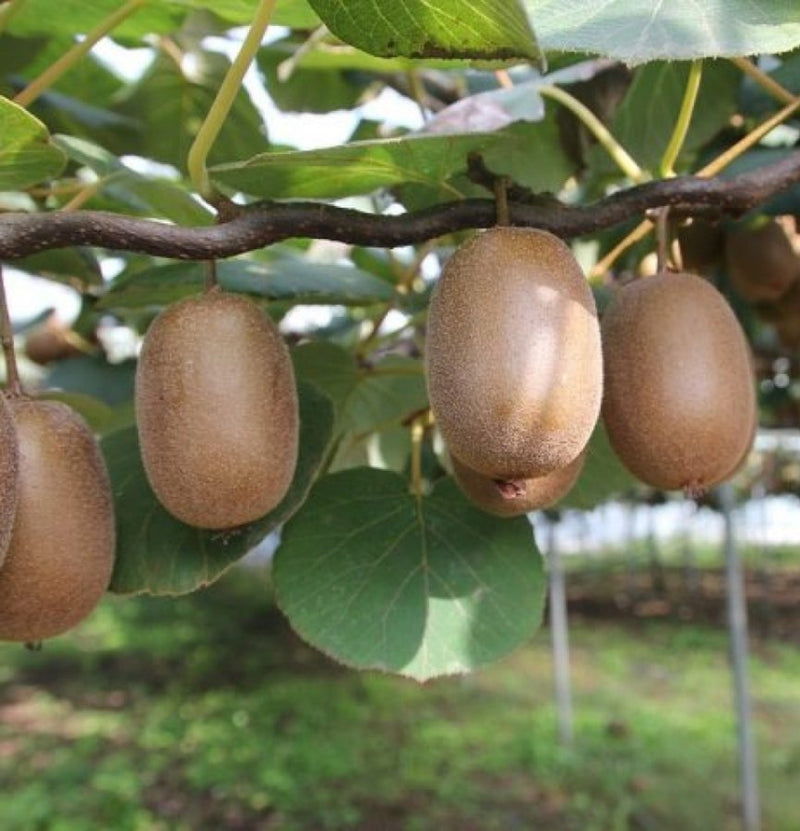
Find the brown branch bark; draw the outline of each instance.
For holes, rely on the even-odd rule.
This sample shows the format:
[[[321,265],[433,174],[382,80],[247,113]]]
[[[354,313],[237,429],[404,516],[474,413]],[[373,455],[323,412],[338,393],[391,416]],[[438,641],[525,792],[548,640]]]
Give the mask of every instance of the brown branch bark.
[[[202,260],[230,257],[293,237],[319,238],[377,247],[392,247],[418,243],[455,231],[493,226],[497,210],[493,199],[468,199],[398,216],[382,216],[315,202],[259,203],[248,206],[223,223],[208,227],[182,227],[100,211],[57,212],[33,214],[9,213],[0,215],[0,259],[12,260],[44,250],[77,245],[90,245],[118,251],[130,251],[177,259]],[[671,205],[673,216],[704,215],[740,215],[800,182],[800,150],[775,163],[725,180],[686,176],[653,182],[620,191],[588,206],[569,206],[548,196],[509,203],[510,225],[542,228],[568,239],[627,222],[653,209]]]

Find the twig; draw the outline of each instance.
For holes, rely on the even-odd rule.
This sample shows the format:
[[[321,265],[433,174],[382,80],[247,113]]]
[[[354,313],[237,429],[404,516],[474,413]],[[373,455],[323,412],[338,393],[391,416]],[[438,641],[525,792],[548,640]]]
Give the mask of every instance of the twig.
[[[257,249],[291,238],[319,238],[366,246],[393,247],[418,243],[461,230],[490,227],[496,223],[495,199],[470,199],[449,202],[399,216],[377,215],[317,202],[258,203],[241,209],[222,223],[209,227],[181,227],[155,221],[96,211],[60,212],[30,214],[14,213],[0,214],[0,259],[13,259],[65,246],[88,245],[187,260],[221,259]],[[542,228],[567,239],[619,225],[652,209],[671,205],[673,217],[741,215],[800,181],[800,150],[776,162],[728,179],[683,176],[648,183],[617,192],[593,204],[572,206],[550,198],[534,204],[509,203],[510,225]]]

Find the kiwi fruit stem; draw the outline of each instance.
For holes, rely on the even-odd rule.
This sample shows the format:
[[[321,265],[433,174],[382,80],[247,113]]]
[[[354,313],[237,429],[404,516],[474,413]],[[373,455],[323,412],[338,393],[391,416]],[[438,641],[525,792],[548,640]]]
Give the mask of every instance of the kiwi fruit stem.
[[[216,260],[208,260],[205,264],[205,272],[204,291],[207,293],[219,288],[216,264]]]
[[[0,336],[6,367],[7,390],[10,397],[20,397],[23,393],[16,358],[16,354],[14,346],[13,331],[10,320],[3,271],[0,263]]]

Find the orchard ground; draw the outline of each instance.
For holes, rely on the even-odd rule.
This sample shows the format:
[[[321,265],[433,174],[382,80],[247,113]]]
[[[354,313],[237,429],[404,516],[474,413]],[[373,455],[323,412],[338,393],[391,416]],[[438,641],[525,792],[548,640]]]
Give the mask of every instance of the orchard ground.
[[[87,828],[152,829],[427,831],[666,829],[735,829],[739,819],[734,727],[724,629],[718,623],[712,594],[661,597],[642,570],[637,584],[638,604],[610,603],[631,588],[624,570],[570,572],[574,600],[571,633],[577,740],[570,750],[557,743],[548,632],[544,630],[506,661],[468,677],[437,681],[424,686],[376,674],[351,672],[333,664],[297,640],[271,602],[267,572],[237,567],[211,589],[178,599],[109,598],[86,624],[35,652],[4,644],[0,681],[0,812],[4,831],[82,831]],[[800,715],[797,704],[800,646],[796,639],[761,635],[756,628],[751,669],[766,831],[794,831],[799,821],[795,784],[800,767]],[[588,590],[604,582],[608,589],[601,617],[584,601]],[[680,595],[681,571],[666,560],[667,584]],[[784,577],[797,572],[797,558],[786,552]],[[703,578],[711,586],[716,572],[699,556]]]

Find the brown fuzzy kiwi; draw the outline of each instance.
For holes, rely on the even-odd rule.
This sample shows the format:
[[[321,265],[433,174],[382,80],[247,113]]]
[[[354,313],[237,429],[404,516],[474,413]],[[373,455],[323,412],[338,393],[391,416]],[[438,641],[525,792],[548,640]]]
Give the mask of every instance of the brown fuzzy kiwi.
[[[605,377],[603,416],[611,444],[626,467],[641,480],[657,488],[700,492],[729,477],[744,459],[755,428],[755,385],[749,348],[738,321],[723,297],[707,280],[686,273],[663,273],[635,281],[620,290],[602,320]]]
[[[35,642],[57,635],[75,626],[95,608],[109,584],[113,566],[115,543],[115,528],[111,490],[104,462],[95,438],[81,418],[67,406],[59,402],[18,398],[9,401],[14,420],[19,451],[19,494],[11,542],[6,560],[0,572],[0,640]]]
[[[503,517],[513,517],[552,506],[565,496],[574,485],[584,465],[585,450],[572,462],[566,466],[539,477],[507,481],[493,479],[471,469],[451,455],[451,460],[454,478],[462,491],[475,505],[492,514]]]
[[[468,467],[491,478],[503,480],[524,479],[543,475],[568,465],[582,452],[597,421],[602,393],[602,365],[600,335],[594,298],[570,249],[554,235],[540,230],[498,227],[478,235],[457,250],[446,265],[433,296],[429,311],[426,356],[429,398],[437,423],[448,448]]]
[[[19,462],[18,445],[12,412],[4,395],[0,392],[0,568],[5,560],[11,539],[18,498],[19,482]]]
[[[715,224],[701,218],[694,218],[689,222],[679,227],[677,233],[683,269],[690,272],[705,275],[711,274],[723,258],[725,237],[723,229],[720,224]]]
[[[156,317],[145,337],[136,375],[135,407],[142,458],[148,479],[158,499],[171,514],[189,525],[209,529],[224,529],[239,526],[264,516],[283,499],[292,480],[297,463],[299,426],[297,397],[293,369],[286,346],[272,321],[256,304],[243,297],[216,290],[178,302]]]
[[[769,302],[779,300],[800,277],[800,258],[794,250],[784,229],[779,222],[771,219],[755,227],[732,228],[726,236],[725,255],[728,274],[732,284],[740,296],[749,302]]]
[[[77,336],[53,314],[44,322],[30,331],[25,338],[24,351],[27,358],[35,363],[44,366],[56,361],[80,355],[81,351],[76,344]]]

